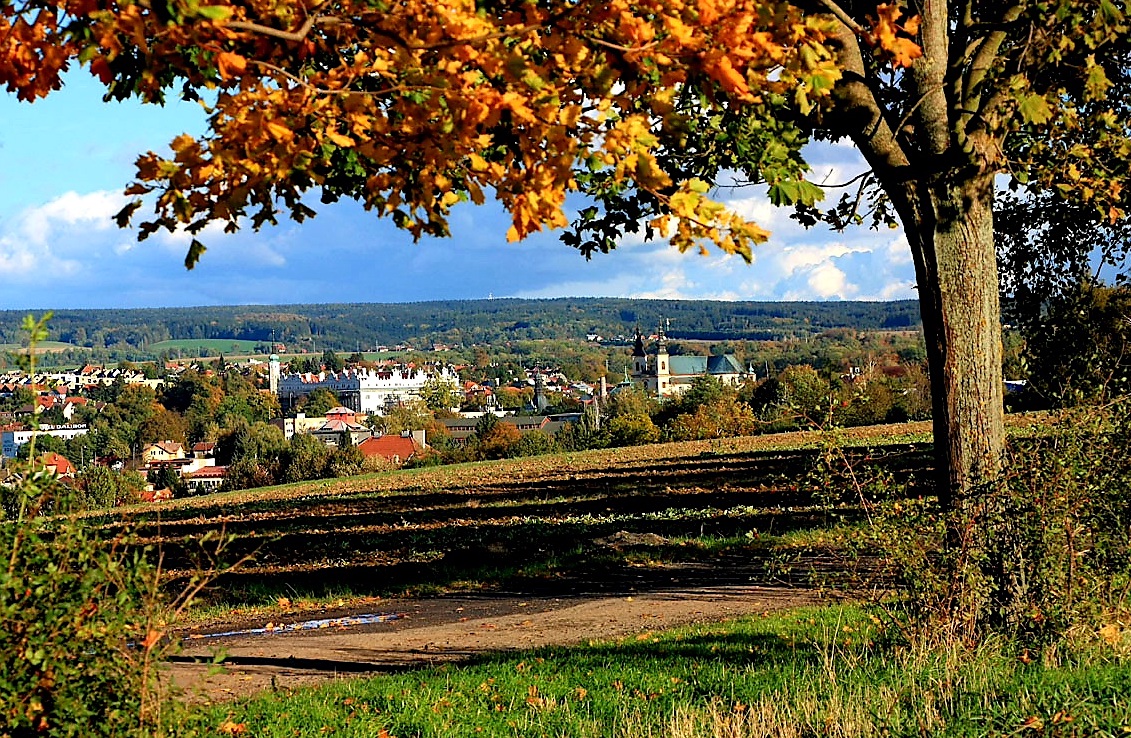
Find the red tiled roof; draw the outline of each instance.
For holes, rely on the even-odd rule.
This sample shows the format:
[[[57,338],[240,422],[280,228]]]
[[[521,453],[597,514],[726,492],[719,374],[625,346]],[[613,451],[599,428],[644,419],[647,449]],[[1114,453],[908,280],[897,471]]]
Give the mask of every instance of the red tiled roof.
[[[392,461],[407,461],[419,450],[413,438],[394,435],[386,435],[378,437],[372,437],[363,441],[356,446],[367,457],[381,456]]]
[[[186,475],[186,478],[222,478],[226,475],[227,466],[209,466]]]
[[[39,458],[39,462],[45,467],[53,467],[57,475],[62,476],[75,473],[75,468],[71,462],[65,457],[55,452],[49,452],[44,454]]]

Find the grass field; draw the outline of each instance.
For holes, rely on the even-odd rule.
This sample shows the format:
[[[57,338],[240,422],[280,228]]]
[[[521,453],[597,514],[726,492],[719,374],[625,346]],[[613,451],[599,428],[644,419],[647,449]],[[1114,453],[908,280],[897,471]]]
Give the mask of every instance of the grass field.
[[[749,738],[819,736],[1125,736],[1131,723],[1131,666],[1125,644],[1096,644],[1048,661],[1024,660],[993,642],[966,648],[929,650],[906,644],[874,612],[851,606],[833,606],[641,634],[624,640],[487,657],[470,666],[437,668],[334,683],[321,688],[279,692],[197,711],[186,720],[186,727],[211,735],[461,738],[479,736],[569,736],[573,738]]]
[[[69,343],[54,341],[42,341],[37,345],[36,354],[42,354],[57,353],[68,350],[75,349],[90,350]],[[19,344],[11,343],[0,344],[0,353],[26,353],[26,347]]]
[[[250,354],[256,346],[264,343],[259,341],[228,339],[182,339],[157,342],[147,346],[146,350],[156,354],[172,349],[178,350],[182,352],[193,353],[205,349],[213,353],[240,354]]]
[[[823,459],[840,459],[859,480],[878,472],[894,486],[914,495],[931,472],[926,423],[847,430],[834,436],[810,433],[650,446],[415,470],[173,501],[161,507],[159,527],[152,509],[126,510],[148,542],[161,544],[173,565],[192,559],[190,541],[221,528],[230,539],[227,556],[254,555],[241,569],[221,578],[200,617],[267,616],[276,597],[286,597],[291,608],[379,595],[502,588],[536,595],[623,590],[627,581],[643,590],[678,573],[692,587],[696,565],[710,564],[711,584],[726,584],[728,572],[744,584],[837,574],[839,535],[862,524],[862,501]],[[1114,639],[1092,634],[1035,658],[994,641],[929,647],[907,640],[890,611],[840,605],[636,635],[626,640],[481,657],[469,665],[437,667],[265,694],[211,707],[188,707],[179,720],[188,734],[278,736],[336,735],[381,738],[485,736],[558,736],[636,738],[751,738],[767,736],[1115,736],[1131,734],[1131,629]],[[1013,418],[1015,434],[1042,432],[1041,419]]]

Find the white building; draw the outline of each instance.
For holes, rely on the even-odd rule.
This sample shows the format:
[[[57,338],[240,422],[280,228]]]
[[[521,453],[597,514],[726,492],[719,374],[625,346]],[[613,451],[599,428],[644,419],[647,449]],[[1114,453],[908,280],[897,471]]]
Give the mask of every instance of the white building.
[[[299,398],[321,388],[334,392],[341,404],[355,412],[381,414],[387,409],[397,405],[420,399],[420,391],[429,380],[438,379],[449,383],[458,390],[458,376],[447,367],[416,368],[404,366],[390,366],[373,369],[347,369],[340,373],[324,372],[317,374],[288,374],[280,377],[278,384],[278,396],[281,406],[291,408]]]
[[[87,433],[89,428],[84,424],[54,426],[50,425],[43,425],[37,430],[33,429],[5,430],[0,435],[3,456],[7,458],[15,458],[20,448],[29,442],[33,437],[46,435],[60,438],[65,441]]]

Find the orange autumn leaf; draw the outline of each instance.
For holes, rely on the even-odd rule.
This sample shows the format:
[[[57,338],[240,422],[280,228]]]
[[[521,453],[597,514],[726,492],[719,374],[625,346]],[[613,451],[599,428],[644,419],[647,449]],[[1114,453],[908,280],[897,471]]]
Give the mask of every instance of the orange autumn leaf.
[[[147,635],[139,642],[144,648],[149,649],[156,645],[164,635],[164,632],[159,630],[152,629],[147,632]]]
[[[897,5],[882,4],[877,7],[877,14],[867,39],[872,44],[886,53],[894,66],[907,67],[923,54],[922,49],[912,38],[918,31],[920,20],[918,16],[910,18],[902,26],[897,22],[903,13]]]
[[[247,66],[247,59],[238,54],[230,52],[222,52],[217,55],[216,60],[217,70],[222,79],[230,79],[246,72]]]

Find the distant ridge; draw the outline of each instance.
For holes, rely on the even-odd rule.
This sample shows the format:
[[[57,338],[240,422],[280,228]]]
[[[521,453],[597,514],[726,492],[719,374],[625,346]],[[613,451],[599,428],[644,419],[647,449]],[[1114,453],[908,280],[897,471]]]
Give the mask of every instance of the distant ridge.
[[[433,343],[462,346],[524,340],[583,339],[592,333],[608,338],[630,334],[638,326],[646,333],[654,331],[662,318],[670,323],[668,333],[673,339],[713,341],[732,340],[769,340],[811,335],[833,328],[872,330],[917,328],[920,324],[918,301],[869,302],[859,301],[817,302],[780,302],[582,298],[528,299],[495,297],[491,299],[417,302],[217,306],[113,310],[109,309],[68,309],[55,311],[51,326],[52,339],[79,346],[143,350],[163,340],[217,339],[283,343],[290,347],[347,351],[405,344],[428,349]],[[26,311],[0,311],[0,343],[18,343],[20,323]]]

